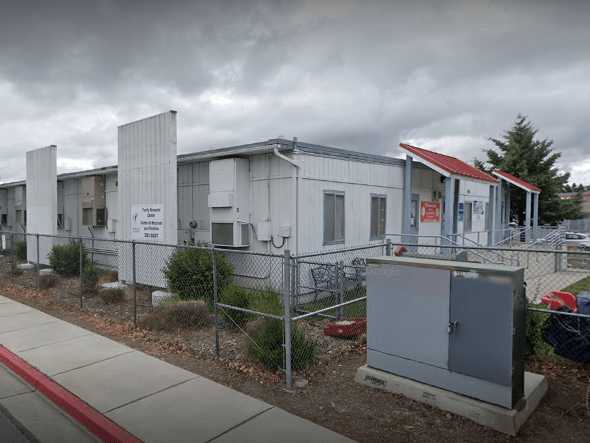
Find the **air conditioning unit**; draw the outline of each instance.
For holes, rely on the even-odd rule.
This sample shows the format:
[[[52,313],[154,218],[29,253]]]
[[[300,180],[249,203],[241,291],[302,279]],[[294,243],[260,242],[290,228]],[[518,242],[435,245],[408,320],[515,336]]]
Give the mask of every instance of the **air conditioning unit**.
[[[25,186],[21,185],[19,185],[14,188],[14,205],[16,209],[23,209],[23,211],[26,207],[26,195]]]
[[[81,190],[82,224],[86,226],[105,226],[107,222],[106,205],[105,180],[105,176],[94,175],[81,178]]]
[[[231,223],[223,222],[211,223],[212,233],[212,242],[214,246],[233,247],[248,247],[250,243],[250,225],[246,223],[235,222]]]
[[[4,189],[0,189],[0,214],[3,215],[7,215],[8,213],[8,198],[7,191]]]
[[[211,161],[209,165],[209,186],[208,205],[210,209],[211,233],[212,243],[219,246],[234,247],[247,247],[250,243],[250,179],[249,160],[241,158],[228,158],[224,159]]]

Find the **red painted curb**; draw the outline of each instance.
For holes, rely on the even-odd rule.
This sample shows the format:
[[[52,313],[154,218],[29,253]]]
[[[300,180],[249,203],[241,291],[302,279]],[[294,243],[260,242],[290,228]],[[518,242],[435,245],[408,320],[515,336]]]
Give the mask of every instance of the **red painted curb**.
[[[20,377],[29,383],[71,417],[102,441],[110,443],[141,443],[142,441],[112,421],[69,391],[32,366],[2,345],[0,345],[0,361]]]

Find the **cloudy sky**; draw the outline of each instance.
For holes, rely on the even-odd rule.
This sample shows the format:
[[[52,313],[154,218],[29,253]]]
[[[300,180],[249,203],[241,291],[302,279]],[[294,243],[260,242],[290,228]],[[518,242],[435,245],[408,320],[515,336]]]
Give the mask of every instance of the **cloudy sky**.
[[[486,140],[509,127],[518,113],[526,114],[563,155],[560,167],[572,173],[572,181],[590,183],[590,1],[492,1],[358,1],[352,0],[170,1],[2,1],[0,21],[0,182],[24,178],[25,150],[57,143],[59,171],[68,171],[116,163],[116,125],[170,109],[179,111],[179,153],[263,140],[279,136],[370,152],[396,155],[399,141],[418,144],[472,161],[490,143]]]

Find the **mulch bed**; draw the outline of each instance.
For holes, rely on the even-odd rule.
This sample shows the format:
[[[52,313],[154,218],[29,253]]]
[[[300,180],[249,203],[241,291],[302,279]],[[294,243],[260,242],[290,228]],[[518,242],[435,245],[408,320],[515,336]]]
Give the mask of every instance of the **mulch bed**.
[[[308,335],[320,343],[320,360],[312,368],[296,375],[297,385],[288,390],[282,381],[282,374],[271,372],[247,359],[245,350],[248,338],[240,331],[222,330],[220,334],[221,356],[215,356],[213,328],[172,332],[155,332],[132,327],[132,304],[127,293],[126,302],[106,306],[97,295],[85,297],[83,311],[79,307],[77,279],[59,281],[57,287],[41,291],[36,291],[34,274],[27,273],[14,277],[2,271],[7,269],[0,256],[0,294],[30,305],[49,314],[86,328],[289,411],[359,441],[376,442],[409,441],[439,442],[444,441],[489,442],[520,441],[524,442],[587,441],[590,434],[590,414],[588,410],[590,378],[590,367],[561,360],[530,360],[527,369],[545,374],[549,381],[549,392],[540,407],[522,429],[518,438],[514,439],[484,428],[470,421],[393,394],[383,392],[357,384],[354,380],[355,370],[365,362],[366,348],[363,340],[344,340],[323,335],[324,321],[299,323]],[[141,304],[149,305],[149,291],[137,291]],[[141,307],[140,316],[151,309]]]

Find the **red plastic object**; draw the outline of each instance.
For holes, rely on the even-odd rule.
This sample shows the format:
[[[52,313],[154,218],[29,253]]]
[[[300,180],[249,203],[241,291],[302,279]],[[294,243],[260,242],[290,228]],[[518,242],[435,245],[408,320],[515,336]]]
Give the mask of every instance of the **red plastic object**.
[[[577,310],[576,296],[570,292],[560,291],[552,291],[542,296],[541,303],[546,305],[552,310],[559,310],[563,306],[567,306],[572,312],[576,312]]]
[[[397,246],[394,251],[394,255],[398,257],[403,255],[406,251],[407,253],[407,249],[405,246],[401,245],[399,246]]]
[[[33,386],[43,395],[102,441],[112,443],[140,443],[142,441],[112,421],[66,389],[13,353],[0,344],[0,362],[10,369],[17,375]]]
[[[366,319],[354,319],[352,320],[331,321],[326,324],[324,328],[324,334],[328,336],[344,338],[350,338],[359,336],[366,332],[367,327],[367,323]]]

